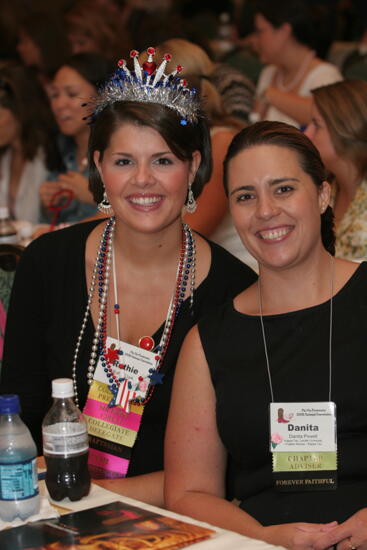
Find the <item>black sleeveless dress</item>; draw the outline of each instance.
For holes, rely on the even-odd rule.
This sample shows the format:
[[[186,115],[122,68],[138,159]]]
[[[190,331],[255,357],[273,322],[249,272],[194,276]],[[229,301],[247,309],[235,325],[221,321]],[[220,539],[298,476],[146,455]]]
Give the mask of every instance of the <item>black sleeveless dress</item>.
[[[259,316],[243,315],[234,309],[232,301],[220,306],[215,313],[199,321],[199,332],[215,389],[217,402],[216,414],[219,433],[228,452],[227,489],[229,499],[236,498],[241,502],[240,506],[264,525],[300,521],[315,522],[342,521],[359,509],[367,506],[367,263],[362,263],[351,278],[333,299],[333,317],[331,397],[337,408],[338,458],[338,489],[333,491],[322,490],[309,492],[305,491],[281,493],[273,489],[269,440],[269,415],[270,391]],[[291,402],[328,401],[329,387],[329,349],[330,301],[320,305],[294,312],[264,317],[264,322],[275,402]]]

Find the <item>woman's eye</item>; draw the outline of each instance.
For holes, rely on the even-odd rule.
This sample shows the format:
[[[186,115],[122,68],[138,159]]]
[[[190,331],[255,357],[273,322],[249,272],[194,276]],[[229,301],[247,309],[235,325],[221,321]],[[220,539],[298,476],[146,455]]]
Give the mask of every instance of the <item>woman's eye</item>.
[[[120,158],[115,161],[115,165],[120,166],[126,166],[130,164],[131,162],[131,160],[126,158]]]
[[[249,193],[243,193],[239,195],[236,196],[236,202],[243,202],[248,201],[254,198],[254,194],[247,192]]]
[[[160,157],[162,158],[158,158],[156,161],[157,164],[160,165],[164,166],[171,165],[172,163],[171,159],[170,159],[166,157]]]
[[[282,194],[291,192],[293,189],[293,187],[288,185],[282,185],[276,189],[276,193],[278,194]]]

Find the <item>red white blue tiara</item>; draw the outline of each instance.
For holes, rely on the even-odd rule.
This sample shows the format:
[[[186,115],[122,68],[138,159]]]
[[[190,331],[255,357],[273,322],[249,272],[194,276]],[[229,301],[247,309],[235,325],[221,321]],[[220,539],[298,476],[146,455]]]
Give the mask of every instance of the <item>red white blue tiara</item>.
[[[141,66],[138,60],[139,52],[135,50],[130,51],[130,56],[133,60],[134,70],[130,72],[124,59],[119,60],[118,68],[112,76],[100,89],[94,103],[93,119],[108,105],[120,101],[147,102],[163,105],[177,112],[181,119],[181,124],[196,123],[200,112],[200,102],[196,90],[188,88],[186,79],[180,79],[177,75],[183,70],[179,64],[171,73],[165,74],[166,67],[171,59],[171,54],[165,54],[159,67],[154,61],[155,49],[151,47],[147,49],[148,59]]]

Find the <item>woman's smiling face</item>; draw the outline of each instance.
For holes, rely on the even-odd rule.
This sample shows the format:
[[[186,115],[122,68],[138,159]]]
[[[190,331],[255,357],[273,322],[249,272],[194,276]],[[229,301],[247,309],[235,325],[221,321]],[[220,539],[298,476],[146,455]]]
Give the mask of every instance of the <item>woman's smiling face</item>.
[[[158,231],[171,224],[179,218],[186,199],[189,182],[193,181],[197,169],[200,163],[200,152],[194,151],[192,162],[181,160],[175,156],[161,135],[151,127],[128,123],[124,123],[116,129],[112,135],[108,146],[101,157],[99,151],[94,151],[94,161],[99,171],[106,190],[107,195],[117,219],[139,231],[148,232]]]
[[[297,154],[291,149],[275,145],[256,145],[242,151],[231,159],[228,166],[228,187],[231,211],[234,223],[245,246],[261,265],[276,268],[290,267],[306,259],[316,247],[322,246],[320,230],[320,215],[328,205],[330,190],[326,181],[319,190],[310,176],[303,170]]]
[[[52,109],[61,132],[74,137],[82,132],[89,131],[86,121],[82,119],[87,114],[83,103],[90,101],[91,97],[94,97],[96,93],[96,88],[71,67],[63,66],[57,72],[50,88],[50,100]]]

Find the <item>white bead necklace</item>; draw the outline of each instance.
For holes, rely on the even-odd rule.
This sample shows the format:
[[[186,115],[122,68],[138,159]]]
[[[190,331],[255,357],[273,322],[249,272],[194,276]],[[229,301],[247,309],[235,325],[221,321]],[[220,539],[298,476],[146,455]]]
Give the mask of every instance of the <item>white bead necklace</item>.
[[[115,226],[115,218],[111,217],[108,221],[103,232],[98,249],[90,285],[87,304],[75,349],[72,368],[72,375],[74,387],[75,401],[78,407],[79,405],[76,372],[78,356],[82,339],[85,331],[96,286],[98,286],[99,302],[99,308],[97,326],[93,336],[91,352],[88,367],[87,378],[88,386],[92,383],[96,364],[99,353],[103,355],[105,341],[107,304],[107,300],[113,253],[113,238]],[[184,300],[187,286],[190,286],[190,308],[193,304],[193,294],[195,287],[195,268],[196,249],[194,237],[191,230],[187,225],[183,223],[183,244],[178,265],[175,289],[168,310],[160,343],[157,349],[159,356],[157,363],[157,369],[161,366],[171,335],[175,319]],[[150,390],[149,398],[152,392]]]
[[[306,54],[298,70],[293,78],[286,84],[285,84],[283,75],[282,70],[278,69],[275,76],[275,84],[278,89],[284,91],[289,91],[296,88],[300,83],[306,74],[309,66],[312,60],[315,56],[315,51],[312,50]]]

